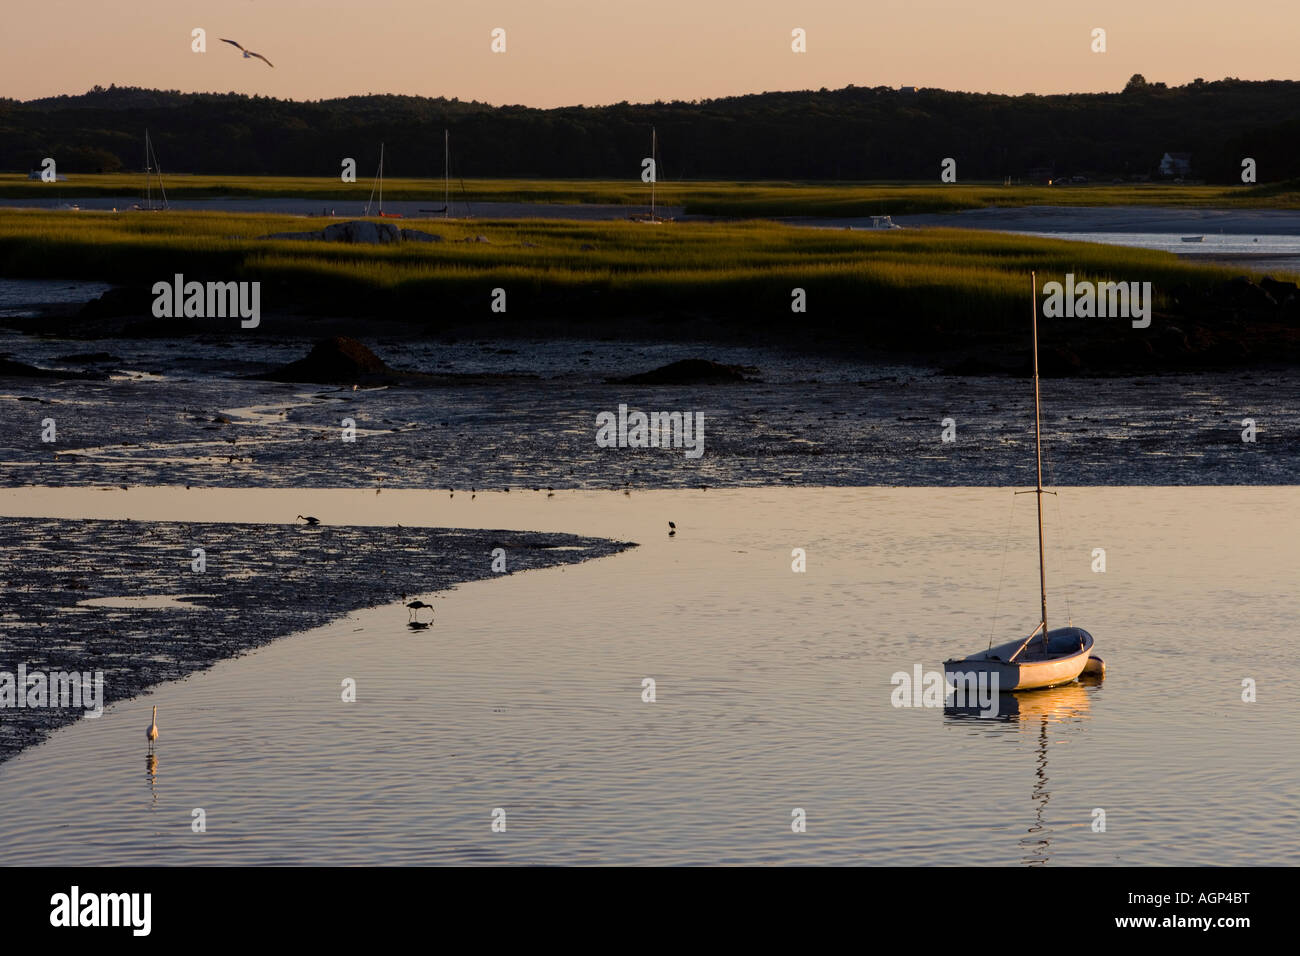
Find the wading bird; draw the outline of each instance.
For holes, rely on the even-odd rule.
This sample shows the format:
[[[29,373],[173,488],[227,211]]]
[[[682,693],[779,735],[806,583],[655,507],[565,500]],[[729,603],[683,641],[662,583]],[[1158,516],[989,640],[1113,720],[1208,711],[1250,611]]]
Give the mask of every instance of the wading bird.
[[[676,527],[675,522],[669,520],[668,524],[670,529],[669,536],[675,536],[676,532]]]
[[[431,622],[434,610],[434,606],[417,599],[407,604],[408,610],[408,620],[418,620],[419,611],[428,608],[431,612]]]
[[[221,38],[221,42],[225,42],[234,46],[242,52],[244,58],[257,58],[262,60],[269,66],[273,68],[273,64],[268,59],[262,55],[245,49],[238,42],[229,39]]]
[[[158,727],[156,721],[156,712],[157,708],[155,704],[153,707],[151,723],[147,730],[147,739],[149,742],[151,753],[155,742],[158,738],[159,734]]]
[[[297,518],[305,521],[310,526],[316,526],[320,524],[319,519],[313,516],[308,516],[298,515]]]

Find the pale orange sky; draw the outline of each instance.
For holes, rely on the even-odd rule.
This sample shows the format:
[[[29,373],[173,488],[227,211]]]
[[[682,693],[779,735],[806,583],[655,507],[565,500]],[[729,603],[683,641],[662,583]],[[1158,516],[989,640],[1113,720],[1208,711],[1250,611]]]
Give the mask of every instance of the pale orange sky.
[[[401,93],[542,106],[705,98],[769,90],[910,85],[977,91],[1045,93],[1120,90],[1133,72],[1174,85],[1196,78],[1292,79],[1299,69],[1300,5],[1296,0],[1181,0],[1167,3],[1150,0],[708,0],[113,0],[5,0],[0,23],[0,95],[21,99],[84,91],[95,84],[258,94],[299,100],[365,93]],[[274,70],[218,41],[224,35],[275,62]],[[206,54],[190,52],[190,31],[199,26],[209,33]],[[497,26],[507,30],[507,53],[490,53],[490,31]],[[808,53],[790,52],[791,29],[807,30]],[[1090,52],[1092,28],[1107,29],[1107,53]]]

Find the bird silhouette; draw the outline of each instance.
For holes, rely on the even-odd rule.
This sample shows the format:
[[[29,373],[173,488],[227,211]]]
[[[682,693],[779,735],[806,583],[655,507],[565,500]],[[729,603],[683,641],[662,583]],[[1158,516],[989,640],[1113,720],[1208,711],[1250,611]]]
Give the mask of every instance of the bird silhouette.
[[[297,518],[305,521],[308,526],[316,526],[320,524],[319,519],[313,516],[308,516],[298,515]]]
[[[431,612],[431,623],[433,613],[436,613],[433,605],[429,604],[417,599],[408,603],[408,621],[418,621],[419,610],[428,608]]]
[[[670,529],[669,536],[675,536],[676,532],[676,527],[675,522],[669,520],[668,524]]]
[[[242,52],[244,58],[256,58],[260,59],[270,67],[275,67],[265,56],[245,49],[242,45],[235,41],[230,39],[220,38],[221,42],[225,42],[234,46]]]

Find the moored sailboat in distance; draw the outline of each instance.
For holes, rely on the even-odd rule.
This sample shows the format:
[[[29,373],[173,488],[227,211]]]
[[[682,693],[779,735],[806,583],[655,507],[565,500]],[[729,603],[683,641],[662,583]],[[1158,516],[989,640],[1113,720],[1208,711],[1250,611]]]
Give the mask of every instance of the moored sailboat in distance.
[[[440,209],[420,209],[419,212],[424,213],[441,213],[444,218],[448,218],[450,206],[449,201],[449,130],[444,129],[444,206]]]
[[[375,182],[372,186],[372,192],[364,211],[364,216],[369,216],[375,195],[376,187],[378,190],[378,216],[382,218],[403,218],[401,213],[385,213],[383,207],[383,186],[384,164],[384,143],[381,142],[381,149],[377,176]]]
[[[672,217],[661,217],[656,214],[656,185],[658,174],[657,132],[655,127],[652,127],[652,137],[651,162],[649,182],[650,190],[650,205],[648,214],[642,215],[635,215],[627,217],[632,221],[644,223],[657,224],[673,221]]]
[[[1074,681],[1087,669],[1103,673],[1104,666],[1099,658],[1089,658],[1095,642],[1093,636],[1081,628],[1070,626],[1048,630],[1042,503],[1042,448],[1037,325],[1038,310],[1036,273],[1031,273],[1033,316],[1033,367],[1037,477],[1035,490],[1037,503],[1041,609],[1040,622],[1027,638],[1002,644],[964,658],[944,661],[944,671],[949,683],[959,687],[972,685],[967,681],[987,681],[1002,692],[1052,687]]]
[[[157,157],[147,128],[145,134],[145,164],[146,184],[144,204],[135,204],[135,209],[147,211],[158,211],[167,210],[169,206],[162,181],[160,168]],[[156,176],[160,198],[160,204],[156,204],[153,195],[153,182]]]

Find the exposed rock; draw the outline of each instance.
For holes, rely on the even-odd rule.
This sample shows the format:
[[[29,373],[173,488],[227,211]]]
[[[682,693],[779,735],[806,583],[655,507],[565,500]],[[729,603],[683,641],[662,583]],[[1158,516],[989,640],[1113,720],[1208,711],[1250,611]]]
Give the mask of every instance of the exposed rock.
[[[107,378],[107,374],[94,372],[77,372],[40,368],[4,358],[0,358],[0,378],[14,377],[21,378],[31,378],[61,380],[103,380]]]
[[[324,241],[352,243],[376,244],[401,242],[401,229],[390,223],[376,223],[365,221],[350,221],[328,225],[323,232]]]
[[[418,230],[404,228],[400,230],[402,241],[435,242],[443,242],[441,235],[432,234]]]
[[[148,314],[154,296],[148,287],[125,286],[108,289],[97,298],[84,304],[78,313],[81,317],[92,318],[117,317],[133,315]]]
[[[756,368],[728,365],[709,360],[697,359],[688,359],[675,362],[651,371],[621,378],[608,379],[610,383],[662,385],[719,384],[735,383],[747,381],[746,373],[757,373]]]
[[[1259,281],[1259,286],[1273,298],[1277,303],[1285,304],[1300,292],[1300,288],[1295,283],[1275,280],[1270,277],[1266,276]]]
[[[265,240],[292,240],[338,242],[358,244],[387,244],[405,241],[426,242],[441,242],[443,237],[414,229],[402,229],[390,223],[380,223],[358,220],[330,224],[321,231],[276,233],[258,237]]]
[[[1258,309],[1271,309],[1277,307],[1277,301],[1269,292],[1246,277],[1239,276],[1224,283],[1216,290],[1213,297],[1220,301],[1226,301],[1239,308]]]
[[[337,384],[352,384],[377,381],[395,373],[367,347],[357,340],[347,337],[338,336],[318,341],[306,357],[285,365],[263,377],[273,381]]]

